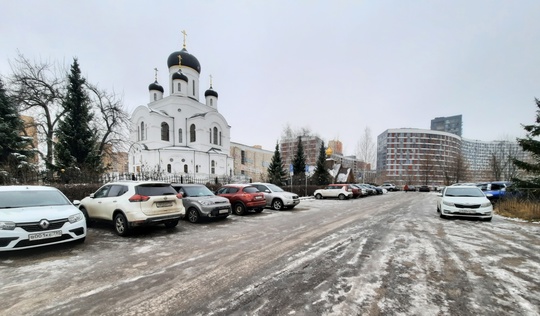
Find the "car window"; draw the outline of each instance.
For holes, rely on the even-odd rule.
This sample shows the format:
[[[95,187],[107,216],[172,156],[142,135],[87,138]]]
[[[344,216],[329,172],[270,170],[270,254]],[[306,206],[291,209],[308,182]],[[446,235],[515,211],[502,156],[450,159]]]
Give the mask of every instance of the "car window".
[[[200,185],[202,186],[192,186],[184,187],[185,192],[187,195],[185,196],[192,196],[190,197],[197,196],[212,196],[214,195],[206,186]]]
[[[18,191],[0,192],[0,208],[34,207],[43,206],[63,205],[67,205],[71,204],[69,200],[58,191],[33,190],[26,190],[22,191]]]
[[[120,196],[127,192],[128,191],[128,187],[123,185],[112,185],[107,195],[109,197],[113,197]]]
[[[264,185],[254,184],[252,185],[258,189],[258,190],[262,192],[266,190],[267,189]]]
[[[227,188],[222,188],[224,187],[220,188],[217,192],[217,194],[222,194],[227,193]]]
[[[172,195],[176,195],[176,191],[170,184],[164,183],[153,183],[149,184],[143,184],[136,186],[136,193],[139,194],[146,196],[151,196]]]
[[[452,197],[480,197],[484,196],[483,192],[478,188],[470,186],[472,187],[468,188],[447,188],[445,191],[445,196]]]
[[[238,192],[239,189],[237,188],[231,187],[226,189],[226,193],[231,194]]]
[[[256,193],[260,191],[256,188],[257,187],[252,186],[248,186],[244,188],[243,191],[247,193]]]
[[[96,191],[94,195],[94,198],[100,198],[107,197],[108,195],[108,193],[111,187],[111,185],[106,185]]]
[[[283,189],[276,185],[272,184],[268,184],[268,189],[269,187],[271,191],[278,192],[286,192]]]

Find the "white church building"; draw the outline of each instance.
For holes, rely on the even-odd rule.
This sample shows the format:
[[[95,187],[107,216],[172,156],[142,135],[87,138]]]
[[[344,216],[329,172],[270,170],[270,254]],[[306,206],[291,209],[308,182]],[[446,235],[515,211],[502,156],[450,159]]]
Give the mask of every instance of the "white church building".
[[[136,107],[131,117],[130,147],[128,152],[130,172],[138,176],[142,175],[175,176],[181,175],[193,177],[208,178],[232,176],[234,165],[233,159],[230,155],[230,127],[224,117],[218,110],[218,93],[212,89],[212,80],[209,89],[205,90],[203,103],[199,97],[201,67],[198,59],[186,51],[185,36],[183,49],[170,54],[167,60],[168,70],[168,80],[166,87],[169,93],[165,94],[166,89],[157,82],[157,68],[155,81],[149,85],[149,104]]]

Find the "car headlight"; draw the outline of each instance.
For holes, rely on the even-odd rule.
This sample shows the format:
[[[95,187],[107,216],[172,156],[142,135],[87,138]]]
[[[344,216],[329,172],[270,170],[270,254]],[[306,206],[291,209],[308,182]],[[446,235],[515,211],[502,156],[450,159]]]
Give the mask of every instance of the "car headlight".
[[[73,223],[83,220],[84,217],[82,213],[77,213],[79,214],[74,214],[69,216],[68,219],[69,222],[72,223]]]
[[[443,201],[443,204],[449,206],[454,206],[456,205],[452,202],[447,201]]]
[[[199,200],[201,201],[197,201],[202,205],[207,206],[215,204],[214,203],[214,202],[207,200]]]
[[[482,204],[481,203],[481,207],[488,207],[492,205],[491,202],[487,201],[489,202],[486,202]]]
[[[6,221],[0,221],[0,230],[14,230],[16,226],[14,222]]]

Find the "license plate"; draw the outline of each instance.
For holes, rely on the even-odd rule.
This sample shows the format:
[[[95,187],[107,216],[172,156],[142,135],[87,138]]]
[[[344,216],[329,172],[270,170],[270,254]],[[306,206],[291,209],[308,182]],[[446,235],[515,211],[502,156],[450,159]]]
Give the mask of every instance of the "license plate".
[[[220,212],[218,213],[223,214],[227,213],[230,211],[227,209],[223,209],[218,211]]]
[[[56,230],[58,231],[54,231],[39,233],[30,234],[29,233],[28,238],[30,241],[37,240],[52,238],[58,237],[62,236],[62,231],[60,230]]]
[[[157,202],[156,205],[159,208],[165,207],[169,207],[173,206],[173,202]]]
[[[262,196],[256,196],[255,199],[259,200],[263,198]]]
[[[460,211],[461,213],[472,214],[476,213],[476,211],[472,210],[465,209],[461,209]]]

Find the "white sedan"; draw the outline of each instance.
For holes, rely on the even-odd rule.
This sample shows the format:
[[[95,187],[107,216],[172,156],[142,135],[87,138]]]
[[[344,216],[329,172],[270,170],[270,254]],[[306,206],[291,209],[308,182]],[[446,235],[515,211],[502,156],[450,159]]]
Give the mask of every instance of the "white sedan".
[[[472,186],[447,186],[439,195],[438,193],[439,198],[437,202],[437,212],[439,212],[441,218],[454,217],[470,217],[483,219],[489,221],[492,219],[493,211],[493,206],[485,194],[478,187]]]
[[[62,192],[55,188],[43,186],[0,186],[0,251],[4,251],[31,248],[48,245],[75,241],[84,242],[86,235],[86,223],[83,213],[69,201]]]

